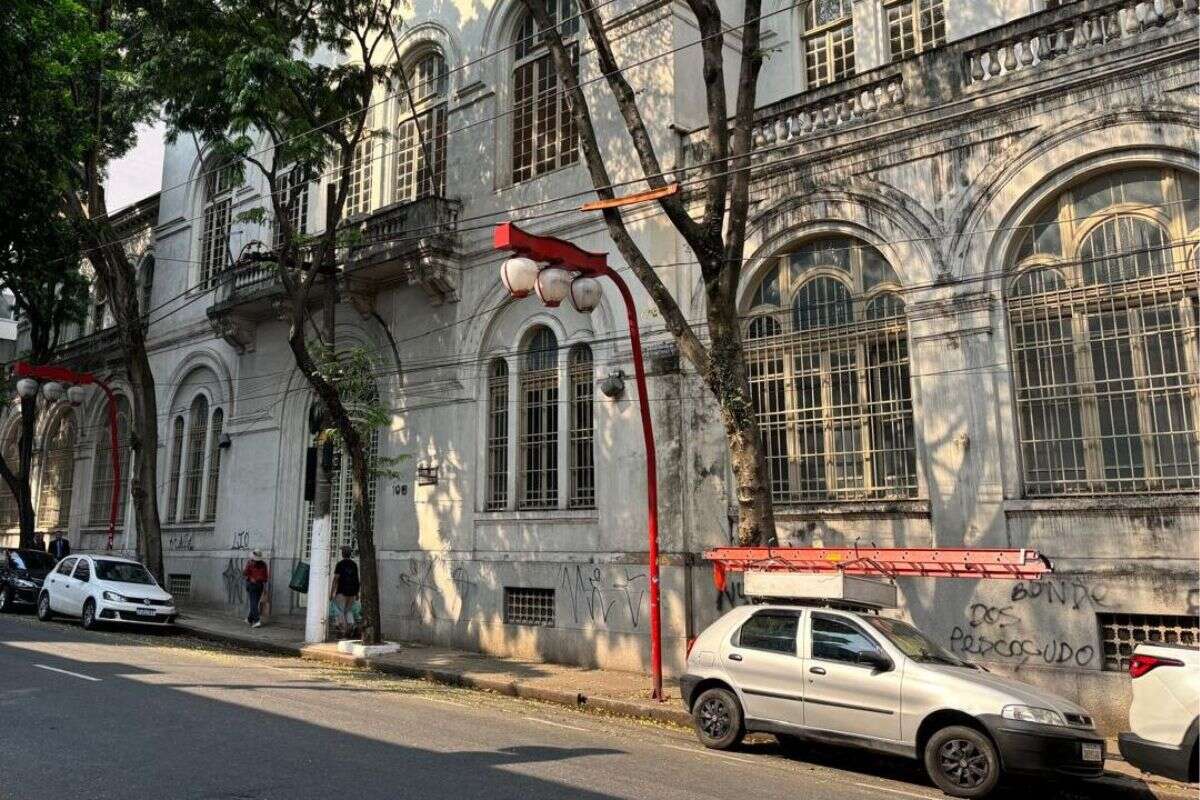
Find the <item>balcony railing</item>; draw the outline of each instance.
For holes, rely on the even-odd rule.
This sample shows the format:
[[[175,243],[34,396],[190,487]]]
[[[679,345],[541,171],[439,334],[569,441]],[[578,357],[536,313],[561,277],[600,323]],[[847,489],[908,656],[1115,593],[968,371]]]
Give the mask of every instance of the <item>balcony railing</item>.
[[[359,241],[349,247],[346,264],[347,275],[353,275],[359,285],[382,288],[402,284],[421,285],[435,302],[455,299],[457,287],[457,223],[460,211],[460,203],[438,196],[429,196],[384,207],[362,220]]]
[[[876,132],[892,120],[918,121],[954,101],[968,99],[987,87],[1019,89],[1026,81],[1038,82],[1083,61],[1154,53],[1155,49],[1181,44],[1195,46],[1198,0],[1083,0],[1028,16],[978,34],[760,108],[753,122],[753,143],[758,163],[794,153],[793,146],[847,131]],[[690,169],[709,161],[704,129],[690,133],[683,142],[682,165]]]

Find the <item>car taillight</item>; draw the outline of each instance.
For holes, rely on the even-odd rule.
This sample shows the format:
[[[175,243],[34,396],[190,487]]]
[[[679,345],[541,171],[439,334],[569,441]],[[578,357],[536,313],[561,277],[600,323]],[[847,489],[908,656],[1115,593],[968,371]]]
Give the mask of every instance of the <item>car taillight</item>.
[[[1154,669],[1161,666],[1184,666],[1183,662],[1175,659],[1158,657],[1146,654],[1136,654],[1130,659],[1129,673],[1132,678],[1137,678],[1142,676]]]
[[[686,645],[685,660],[690,658],[690,654],[696,642],[696,638],[692,638],[688,640]]]

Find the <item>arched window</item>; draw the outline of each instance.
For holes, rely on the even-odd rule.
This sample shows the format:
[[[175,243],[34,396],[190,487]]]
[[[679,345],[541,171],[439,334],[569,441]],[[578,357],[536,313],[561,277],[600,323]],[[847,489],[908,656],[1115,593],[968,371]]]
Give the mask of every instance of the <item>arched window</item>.
[[[207,169],[204,181],[203,220],[200,248],[200,278],[202,287],[211,288],[229,260],[228,252],[232,215],[233,196],[237,185],[237,175],[234,166],[214,166]]]
[[[0,531],[11,529],[19,526],[19,506],[16,499],[7,483],[0,481]],[[11,421],[0,446],[5,461],[11,470],[16,470],[19,457],[19,444],[20,426],[19,421]]]
[[[877,249],[848,235],[810,240],[777,257],[780,263],[767,272],[753,293],[746,329],[746,360],[774,501],[780,504],[915,496],[917,485],[905,309],[897,275]]]
[[[593,358],[591,349],[585,344],[578,344],[571,348],[568,360],[570,419],[569,442],[569,508],[595,508],[595,481],[593,443],[594,437],[593,391],[594,383]]]
[[[188,429],[183,480],[183,504],[180,520],[186,522],[197,522],[200,518],[202,493],[207,449],[208,414],[208,403],[204,395],[197,395],[192,403],[188,420]]]
[[[142,261],[139,272],[141,309],[143,315],[147,314],[152,310],[153,286],[155,275],[155,259],[153,253],[149,253]]]
[[[448,71],[445,61],[439,52],[431,51],[422,56],[407,74],[408,92],[400,93],[400,104],[405,110],[397,124],[395,202],[410,201],[424,197],[445,195]]]
[[[558,402],[559,392],[558,369],[558,343],[552,331],[540,326],[531,333],[521,357],[520,390],[520,411],[521,419],[519,457],[519,476],[521,481],[519,503],[521,508],[538,509],[555,508],[558,501]]]
[[[111,437],[106,409],[97,418],[94,435],[96,441],[92,469],[92,478],[88,517],[88,523],[91,527],[108,525],[114,484],[116,480],[113,470]],[[128,493],[125,489],[133,469],[130,441],[130,408],[126,397],[120,396],[116,398],[117,408],[117,439],[120,457],[120,487],[117,493],[116,527],[122,527]]]
[[[488,371],[486,452],[487,456],[485,510],[501,510],[506,508],[508,503],[509,383],[509,370],[506,362],[499,358],[492,361]]]
[[[559,81],[551,54],[542,42],[540,31],[531,14],[526,13],[518,27],[514,46],[512,156],[512,181],[517,183],[578,161],[577,137],[568,96]],[[578,45],[573,40],[580,30],[576,0],[546,0],[547,12],[556,25],[577,69]]]
[[[1198,236],[1196,175],[1152,166],[1108,172],[1072,185],[1035,211],[1010,260],[1007,305],[1024,494],[1031,497],[1168,491],[1193,492],[1200,486],[1200,455],[1196,446],[1197,332],[1198,275],[1187,248]]]
[[[168,498],[165,516],[166,521],[174,521],[178,518],[179,508],[178,501],[182,469],[185,423],[182,415],[178,415],[174,418],[171,448],[171,464],[169,476]]]
[[[209,521],[215,521],[216,515],[222,450],[220,441],[223,433],[223,410],[217,407],[212,414],[209,435],[209,449],[207,487],[205,498],[205,507],[204,520]]]
[[[73,412],[68,409],[60,413],[53,419],[44,439],[44,454],[42,459],[38,514],[38,527],[46,531],[69,526],[75,459],[75,445],[76,429]]]

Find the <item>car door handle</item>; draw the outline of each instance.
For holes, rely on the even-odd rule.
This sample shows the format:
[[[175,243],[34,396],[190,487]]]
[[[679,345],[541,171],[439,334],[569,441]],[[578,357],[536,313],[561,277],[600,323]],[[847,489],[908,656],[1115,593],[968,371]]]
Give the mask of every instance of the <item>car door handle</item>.
[[[730,660],[739,662],[743,660],[742,655],[735,653],[731,653],[733,654],[729,654],[728,659]]]
[[[818,675],[825,675],[826,671],[823,667],[815,666],[810,668],[810,673]]]

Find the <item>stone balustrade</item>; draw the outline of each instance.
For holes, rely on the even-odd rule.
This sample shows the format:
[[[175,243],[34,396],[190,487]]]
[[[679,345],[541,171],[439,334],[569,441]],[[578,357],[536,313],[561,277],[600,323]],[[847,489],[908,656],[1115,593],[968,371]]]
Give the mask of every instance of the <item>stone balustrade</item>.
[[[783,111],[756,122],[753,133],[755,148],[761,148],[792,141],[809,134],[824,132],[850,123],[870,120],[887,109],[903,107],[905,100],[905,92],[902,78],[897,70],[894,75],[889,75],[866,86]]]

